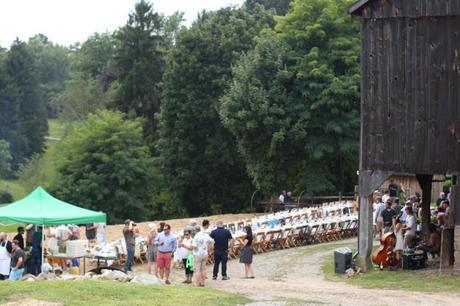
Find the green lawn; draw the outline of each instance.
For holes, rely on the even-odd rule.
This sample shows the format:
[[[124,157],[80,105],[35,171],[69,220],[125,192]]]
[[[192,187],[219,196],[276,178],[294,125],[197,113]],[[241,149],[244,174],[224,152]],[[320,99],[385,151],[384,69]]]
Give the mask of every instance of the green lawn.
[[[0,303],[25,299],[34,299],[42,301],[55,302],[63,303],[65,305],[195,305],[235,305],[248,303],[252,300],[243,296],[230,294],[207,288],[202,288],[179,286],[152,286],[122,283],[107,281],[46,281],[42,282],[2,282],[0,289]]]
[[[349,278],[345,275],[334,273],[334,265],[332,256],[327,256],[322,263],[322,269],[326,279],[332,281],[339,281],[366,288],[392,289],[401,290],[406,290],[424,292],[454,292],[458,293],[460,288],[460,277],[451,276],[449,272],[445,272],[440,275],[437,270],[427,269],[413,271],[407,270],[389,271],[385,270],[381,271],[377,268],[365,273],[361,273],[357,276]]]
[[[19,224],[15,223],[13,224],[7,223],[4,223],[0,224],[0,232],[12,233],[16,233],[17,229],[19,226],[23,226],[24,228],[24,224]]]
[[[4,190],[7,191],[12,194],[14,199],[19,199],[23,197],[28,194],[28,190],[27,189],[20,181],[16,180],[4,180],[0,179],[0,190]]]

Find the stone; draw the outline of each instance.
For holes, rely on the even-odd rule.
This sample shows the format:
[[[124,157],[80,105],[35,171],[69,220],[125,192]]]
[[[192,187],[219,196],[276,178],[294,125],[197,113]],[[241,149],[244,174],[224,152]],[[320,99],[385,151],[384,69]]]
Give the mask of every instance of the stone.
[[[347,277],[351,277],[355,275],[355,271],[351,268],[347,269],[345,272],[347,275]]]
[[[37,276],[37,280],[52,280],[56,279],[56,275],[53,273],[47,273],[43,272],[41,273]]]
[[[33,282],[36,280],[33,278],[29,278],[25,281],[29,282]]]
[[[59,277],[63,280],[68,281],[72,281],[77,279],[78,277],[77,275],[73,275],[65,273],[63,274]]]
[[[102,276],[103,276],[108,279],[116,280],[126,282],[129,280],[129,276],[125,273],[117,270],[102,270]]]
[[[22,281],[26,281],[30,278],[33,278],[35,281],[36,277],[34,275],[30,274],[25,274],[21,279]]]
[[[94,280],[99,280],[106,279],[104,275],[95,275],[91,278]]]
[[[86,274],[85,272],[84,279],[89,280],[93,278],[95,275],[96,277],[96,273],[92,272],[87,272]]]
[[[159,285],[163,284],[163,281],[156,277],[156,276],[144,273],[142,273],[134,276],[130,283],[144,284],[149,285]]]

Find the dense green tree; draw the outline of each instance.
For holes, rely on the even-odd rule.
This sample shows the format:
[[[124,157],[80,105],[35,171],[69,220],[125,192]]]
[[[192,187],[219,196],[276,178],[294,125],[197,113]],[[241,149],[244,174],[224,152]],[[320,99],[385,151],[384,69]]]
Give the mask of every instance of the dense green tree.
[[[303,167],[306,126],[310,117],[307,107],[293,88],[293,73],[286,70],[287,59],[285,46],[270,39],[266,38],[260,41],[254,50],[242,58],[234,70],[233,84],[222,99],[221,114],[223,124],[235,135],[238,143],[238,148],[246,163],[247,169],[257,188],[268,194],[274,191],[292,186],[297,179],[296,175]]]
[[[163,16],[163,23],[162,30],[164,38],[166,43],[166,47],[169,49],[173,48],[175,44],[176,38],[179,32],[182,28],[182,23],[184,20],[184,13],[180,12],[175,12],[175,13],[169,16]]]
[[[118,93],[113,105],[119,110],[134,116],[142,117],[146,119],[146,133],[151,136],[154,132],[155,127],[154,118],[154,114],[159,111],[160,103],[160,90],[159,86],[164,70],[164,58],[165,42],[163,30],[163,21],[162,16],[154,12],[152,5],[143,0],[136,3],[134,12],[129,15],[129,19],[126,25],[118,30],[115,36],[116,40],[116,45],[114,62],[116,74],[118,79]]]
[[[73,47],[75,49],[71,58],[71,67],[74,72],[79,72],[93,77],[94,78],[104,73],[107,68],[113,60],[115,48],[115,40],[112,34],[108,32],[102,33],[98,33],[96,32],[89,37],[86,41]]]
[[[124,115],[118,112],[100,111],[90,115],[86,121],[78,125],[65,139],[60,147],[60,158],[58,164],[59,175],[52,189],[63,199],[94,210],[100,210],[108,213],[109,222],[119,222],[127,218],[141,220],[145,219],[144,210],[144,205],[150,201],[152,188],[152,168],[153,162],[148,149],[143,140],[141,119],[127,120]]]
[[[28,51],[34,58],[35,64],[37,71],[42,95],[42,99],[48,108],[48,114],[52,116],[56,116],[56,109],[53,108],[52,101],[53,97],[64,90],[64,82],[68,79],[69,69],[69,50],[65,47],[54,44],[43,34],[37,34],[29,39],[27,46]]]
[[[279,18],[273,36],[263,39],[255,49],[243,59],[234,70],[235,78],[232,86],[223,99],[222,116],[223,122],[236,136],[240,151],[244,156],[248,170],[257,185],[266,191],[287,186],[311,192],[351,190],[356,180],[356,162],[358,154],[359,108],[358,88],[359,84],[359,30],[356,22],[346,15],[346,7],[352,2],[348,0],[295,0],[288,14]]]
[[[105,33],[95,33],[80,45],[74,46],[75,50],[72,55],[71,60],[71,65],[73,74],[71,79],[97,79],[101,87],[105,92],[116,78],[116,75],[114,70],[115,40],[113,34],[107,32]]]
[[[0,139],[0,179],[3,178],[8,178],[11,174],[11,167],[12,157],[9,148],[9,143],[4,140]]]
[[[224,211],[237,211],[247,205],[253,189],[237,151],[233,137],[222,125],[219,118],[219,98],[227,87],[231,78],[231,67],[237,60],[241,53],[252,48],[254,44],[253,40],[260,30],[272,24],[273,20],[270,13],[260,7],[252,14],[242,9],[225,8],[215,12],[204,12],[190,28],[182,30],[177,37],[176,44],[168,59],[164,80],[164,98],[161,109],[159,146],[163,170],[174,201],[193,215]]]
[[[0,190],[0,204],[8,204],[13,202],[14,201],[13,197],[10,192],[4,190]]]
[[[83,120],[91,113],[93,113],[97,110],[106,108],[114,98],[115,93],[113,88],[110,88],[107,92],[95,78],[83,78],[75,77],[65,82],[65,90],[61,93],[55,96],[53,100],[54,105],[59,109],[60,114],[60,118],[68,121]]]
[[[5,141],[8,145],[8,155],[12,156],[11,155],[9,141],[13,140],[18,138],[18,120],[19,122],[18,115],[19,117],[18,105],[11,96],[12,95],[10,87],[8,83],[8,79],[6,71],[6,63],[7,53],[2,51],[0,48],[0,137],[1,141]],[[11,167],[11,161],[9,161],[9,167]],[[5,148],[3,145],[3,151]]]
[[[15,167],[33,154],[42,152],[44,145],[44,137],[47,132],[47,116],[46,105],[43,100],[40,85],[40,81],[35,60],[28,50],[25,43],[16,40],[11,47],[4,62],[5,67],[3,79],[4,83],[1,89],[0,98],[0,138],[5,140],[10,143],[10,148],[13,159],[13,167]]]
[[[278,15],[285,15],[288,11],[290,4],[293,0],[246,0],[245,5],[248,9],[252,10],[256,5],[262,5],[265,9],[270,10],[274,10],[277,16]]]

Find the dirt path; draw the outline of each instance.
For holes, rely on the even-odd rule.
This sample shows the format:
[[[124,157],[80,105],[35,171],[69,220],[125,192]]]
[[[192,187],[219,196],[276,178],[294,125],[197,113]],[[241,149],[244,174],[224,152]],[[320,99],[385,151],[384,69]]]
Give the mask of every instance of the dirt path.
[[[211,287],[229,292],[248,295],[256,300],[261,304],[284,305],[283,301],[296,304],[327,305],[432,305],[440,304],[445,305],[459,305],[460,294],[434,294],[414,292],[407,292],[400,290],[382,290],[361,288],[343,283],[326,281],[320,267],[322,259],[332,251],[314,253],[309,251],[308,247],[295,248],[267,253],[255,256],[254,265],[256,279],[252,280],[241,279],[244,275],[244,267],[235,260],[230,261],[228,269],[231,279],[227,281],[217,280],[218,281],[209,280],[207,284]],[[182,277],[178,270],[174,272],[174,280],[180,281]],[[209,278],[211,273],[211,267],[207,267]],[[343,240],[335,244],[343,244]]]

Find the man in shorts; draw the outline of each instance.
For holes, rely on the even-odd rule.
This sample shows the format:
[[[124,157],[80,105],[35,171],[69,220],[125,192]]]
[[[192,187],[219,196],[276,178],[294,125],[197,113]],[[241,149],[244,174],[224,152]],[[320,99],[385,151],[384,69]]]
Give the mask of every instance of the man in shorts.
[[[171,266],[171,262],[173,257],[173,255],[177,248],[177,239],[171,232],[171,227],[169,224],[165,224],[162,233],[158,234],[155,240],[155,244],[158,248],[157,255],[157,266],[159,270],[160,276],[161,279],[165,279],[165,284],[170,284],[169,278]]]
[[[12,281],[20,280],[22,277],[24,273],[24,269],[25,255],[24,251],[20,248],[18,240],[13,240],[11,246],[12,244],[12,250],[13,250],[11,258],[11,271],[9,276],[9,280],[14,280]]]
[[[202,224],[203,228],[197,233],[193,239],[192,245],[193,249],[194,263],[195,271],[194,271],[196,283],[198,287],[204,287],[205,280],[206,276],[206,263],[208,258],[209,252],[209,246],[213,245],[214,241],[207,232],[209,225],[209,220],[203,220]]]

